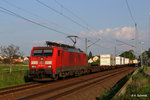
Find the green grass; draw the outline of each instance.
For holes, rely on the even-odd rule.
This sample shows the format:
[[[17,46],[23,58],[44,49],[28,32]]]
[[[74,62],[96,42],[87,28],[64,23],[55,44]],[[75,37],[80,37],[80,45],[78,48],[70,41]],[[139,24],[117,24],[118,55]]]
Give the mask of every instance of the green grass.
[[[2,88],[16,85],[25,84],[26,83],[24,79],[24,76],[27,75],[27,70],[22,70],[24,71],[13,71],[12,73],[8,72],[6,72],[0,73],[0,88]]]
[[[29,66],[27,65],[14,65],[13,64],[12,69],[16,71],[17,70],[28,70],[29,68]],[[9,65],[0,65],[0,72],[7,71],[9,71]]]
[[[147,73],[149,73],[149,70],[148,70],[150,67],[150,66],[144,66],[144,71]]]
[[[133,76],[133,80],[131,84],[128,85],[126,92],[124,95],[120,96],[117,97],[116,100],[150,100],[150,79],[149,79],[143,75],[142,70],[141,68],[137,74]],[[140,97],[137,95],[147,95],[147,97]]]
[[[28,66],[20,65],[13,65],[12,67],[13,69],[11,74],[9,71],[9,65],[0,65],[0,88],[8,87],[16,85],[25,84],[26,83],[24,79],[24,76],[27,75],[27,72],[29,68]]]
[[[24,79],[24,77],[27,73],[27,71],[23,70],[25,71],[16,71],[11,73],[7,72],[0,73],[0,88],[2,88],[16,85],[25,84],[26,83]]]

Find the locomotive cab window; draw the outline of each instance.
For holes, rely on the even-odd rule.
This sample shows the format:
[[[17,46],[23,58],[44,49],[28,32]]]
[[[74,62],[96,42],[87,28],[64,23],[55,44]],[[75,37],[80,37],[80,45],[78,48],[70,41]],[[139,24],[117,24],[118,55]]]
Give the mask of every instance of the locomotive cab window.
[[[58,50],[58,56],[60,56],[60,50]]]
[[[53,52],[53,50],[51,49],[44,49],[43,52],[43,56],[52,56]]]
[[[35,49],[34,51],[33,49],[33,56],[42,56],[42,50]]]
[[[53,54],[53,49],[34,49],[33,52],[33,56],[52,56]]]

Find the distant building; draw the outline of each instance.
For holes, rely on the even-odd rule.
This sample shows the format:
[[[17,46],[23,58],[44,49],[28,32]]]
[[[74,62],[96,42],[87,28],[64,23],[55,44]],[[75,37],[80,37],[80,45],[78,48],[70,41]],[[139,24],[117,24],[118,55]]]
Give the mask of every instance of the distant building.
[[[24,61],[30,60],[29,59],[29,57],[27,55],[25,58],[24,56]]]
[[[93,59],[91,57],[88,61],[88,63],[92,63],[93,61]]]
[[[4,59],[8,57],[4,56],[0,56],[0,59],[4,60]]]
[[[13,62],[23,62],[23,60],[21,59],[13,59]]]
[[[29,59],[30,60],[28,56],[26,56],[26,58],[25,56],[23,60],[25,60],[22,62],[26,63],[29,63]]]
[[[93,59],[94,63],[95,62],[100,58],[98,56],[94,56]]]

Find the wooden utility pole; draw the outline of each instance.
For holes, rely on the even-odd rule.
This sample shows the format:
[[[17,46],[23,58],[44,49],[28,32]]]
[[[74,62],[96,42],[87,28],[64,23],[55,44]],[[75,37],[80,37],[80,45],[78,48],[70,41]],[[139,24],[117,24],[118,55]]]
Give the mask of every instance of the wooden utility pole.
[[[135,54],[138,59],[138,37],[137,28],[137,24],[135,22]]]
[[[87,38],[85,38],[85,52],[87,56]]]

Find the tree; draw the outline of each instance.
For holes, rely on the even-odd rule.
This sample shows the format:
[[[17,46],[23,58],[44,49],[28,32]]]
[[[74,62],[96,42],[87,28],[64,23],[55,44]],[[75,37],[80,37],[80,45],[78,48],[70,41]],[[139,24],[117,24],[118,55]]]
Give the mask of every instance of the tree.
[[[133,54],[133,50],[128,50],[130,51],[126,51],[119,55],[122,57],[123,57],[129,58],[133,60],[137,57]]]
[[[6,56],[10,67],[10,72],[12,72],[12,67],[13,59],[16,55],[19,56],[23,56],[23,52],[21,52],[19,47],[12,44],[11,44],[7,46],[2,46],[0,47],[1,53],[2,56]]]
[[[143,61],[142,59],[142,61],[144,65],[149,65],[150,63],[150,47],[148,51],[144,51],[142,54]]]
[[[89,55],[89,59],[92,58],[92,52],[90,50]]]
[[[2,61],[1,57],[0,60],[1,61]]]

